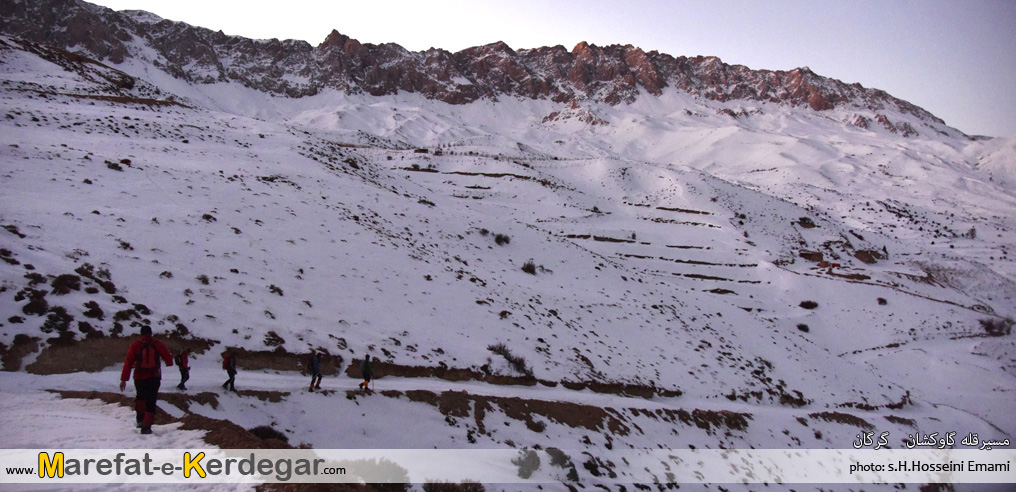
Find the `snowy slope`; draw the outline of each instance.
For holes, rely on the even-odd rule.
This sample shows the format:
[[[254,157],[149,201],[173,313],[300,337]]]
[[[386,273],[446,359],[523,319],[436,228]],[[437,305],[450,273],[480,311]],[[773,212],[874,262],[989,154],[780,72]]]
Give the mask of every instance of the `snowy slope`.
[[[0,303],[5,369],[20,371],[0,377],[7,419],[28,419],[39,405],[60,405],[44,389],[115,390],[118,357],[108,341],[148,323],[178,346],[195,338],[213,344],[196,358],[191,393],[217,391],[220,349],[235,346],[252,354],[237,383],[241,389],[285,393],[279,402],[229,394],[187,411],[251,427],[267,424],[317,448],[557,446],[611,460],[612,448],[848,447],[858,431],[849,415],[901,437],[918,428],[1006,437],[1016,432],[1011,406],[1016,385],[1016,351],[1012,336],[988,337],[980,322],[1014,316],[1016,270],[1010,254],[1016,219],[1013,189],[990,172],[1005,168],[1006,150],[979,150],[986,144],[929,132],[913,138],[851,126],[844,115],[773,106],[699,100],[674,90],[617,106],[511,99],[452,106],[407,93],[379,98],[331,93],[291,100],[228,84],[187,85],[147,65],[119,66],[140,82],[128,89],[57,65],[1,37],[0,226]],[[382,377],[376,384],[390,393],[346,398],[355,381],[342,375],[325,381],[332,394],[307,394],[299,372],[258,367],[264,359],[321,348],[346,366],[366,353],[401,367],[465,369],[483,375],[524,376],[488,347],[499,343],[523,358],[537,381],[533,386],[419,377]],[[55,347],[68,345],[104,362],[86,372],[52,363]],[[466,414],[407,396],[411,391],[464,392]],[[80,286],[61,295],[53,282],[61,275],[77,275]],[[55,421],[43,441],[64,443],[69,425]],[[8,358],[33,337],[38,343],[15,367]],[[568,419],[568,414],[602,415],[599,427]],[[597,390],[596,385],[631,388],[626,396]],[[170,424],[156,427],[160,439],[176,439]],[[76,411],[84,419],[107,410],[85,406]],[[45,445],[21,433],[16,446]],[[579,466],[580,479],[595,483],[595,475]],[[412,433],[393,425],[415,421]],[[725,422],[724,412],[749,416]],[[520,412],[509,399],[528,401]],[[116,429],[108,417],[96,426]]]

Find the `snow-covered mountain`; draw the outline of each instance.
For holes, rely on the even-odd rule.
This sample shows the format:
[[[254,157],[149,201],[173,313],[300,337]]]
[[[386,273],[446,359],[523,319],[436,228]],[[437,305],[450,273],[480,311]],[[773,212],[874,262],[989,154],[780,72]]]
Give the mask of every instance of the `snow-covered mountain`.
[[[589,485],[638,475],[616,457],[627,448],[848,448],[860,429],[890,431],[898,448],[909,433],[955,431],[1004,438],[1015,433],[1016,350],[1010,331],[1016,303],[1014,156],[1012,141],[970,138],[920,108],[875,90],[820,77],[809,70],[771,72],[618,46],[513,50],[500,43],[463,51],[412,53],[394,45],[364,45],[335,33],[316,48],[299,41],[248,41],[139,12],[114,12],[81,1],[0,1],[0,165],[0,311],[4,412],[11,421],[38,415],[40,407],[71,411],[46,390],[112,402],[126,343],[141,324],[150,324],[174,347],[198,350],[191,391],[167,396],[165,423],[149,441],[109,427],[129,423],[128,409],[101,407],[123,419],[98,419],[96,406],[81,406],[76,417],[103,422],[80,438],[73,423],[40,416],[53,431],[16,433],[7,447],[44,447],[72,441],[83,445],[180,447],[181,425],[192,439],[227,447],[193,416],[230,421],[246,429],[266,425],[315,448],[548,447],[577,450],[575,476],[547,469],[545,478]],[[325,393],[308,393],[299,371],[310,349],[322,349],[333,372]],[[218,355],[227,346],[241,351],[240,394],[218,394]],[[378,395],[352,394],[356,362],[365,352],[380,358]]]

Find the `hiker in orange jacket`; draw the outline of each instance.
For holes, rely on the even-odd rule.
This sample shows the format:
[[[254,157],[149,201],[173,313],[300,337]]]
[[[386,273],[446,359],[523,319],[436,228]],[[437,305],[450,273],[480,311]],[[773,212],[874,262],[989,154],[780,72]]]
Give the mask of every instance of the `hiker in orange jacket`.
[[[135,406],[137,426],[141,428],[141,434],[152,434],[151,427],[154,421],[159,388],[161,383],[161,366],[159,358],[168,366],[173,366],[173,357],[165,345],[152,337],[152,328],[146,325],[141,328],[139,339],[131,344],[127,353],[121,375],[120,390],[124,391],[133,369],[136,392]]]

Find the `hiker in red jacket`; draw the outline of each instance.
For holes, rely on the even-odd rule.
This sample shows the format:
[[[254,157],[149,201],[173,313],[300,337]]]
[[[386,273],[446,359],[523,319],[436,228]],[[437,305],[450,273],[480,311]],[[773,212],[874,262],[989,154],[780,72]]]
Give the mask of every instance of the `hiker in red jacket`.
[[[146,325],[140,329],[140,338],[131,344],[127,353],[121,375],[120,390],[124,391],[133,369],[136,392],[135,405],[137,424],[141,429],[141,434],[152,434],[151,427],[154,421],[158,392],[161,382],[161,366],[159,358],[168,366],[173,366],[173,358],[170,352],[163,343],[153,338],[151,327]]]

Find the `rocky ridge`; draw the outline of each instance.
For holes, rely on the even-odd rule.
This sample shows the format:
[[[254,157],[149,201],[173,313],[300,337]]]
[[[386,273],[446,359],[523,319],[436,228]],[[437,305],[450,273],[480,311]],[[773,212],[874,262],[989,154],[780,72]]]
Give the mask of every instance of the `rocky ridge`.
[[[913,116],[939,133],[946,123],[921,108],[883,92],[817,75],[807,67],[786,71],[752,70],[745,66],[724,64],[718,57],[679,57],[626,45],[598,46],[582,42],[569,51],[562,46],[515,50],[502,41],[453,53],[438,48],[414,53],[396,44],[366,44],[334,31],[317,47],[300,40],[253,40],[169,20],[141,11],[116,11],[77,0],[0,0],[0,32],[86,54],[99,60],[120,64],[132,58],[144,59],[177,78],[193,83],[236,82],[263,92],[294,97],[310,96],[327,89],[378,96],[407,91],[452,104],[463,104],[482,99],[512,97],[571,102],[589,100],[615,105],[634,101],[642,92],[659,96],[668,86],[713,101],[743,100],[809,108],[820,112],[842,107],[874,112],[876,122],[902,136],[917,136],[918,131],[905,122],[889,123],[883,113],[889,110]],[[864,128],[872,119],[859,115],[847,121]]]

